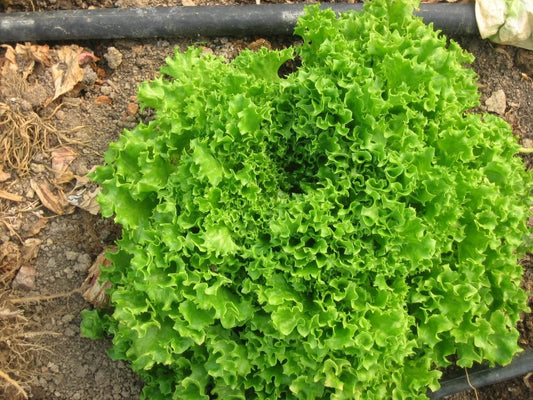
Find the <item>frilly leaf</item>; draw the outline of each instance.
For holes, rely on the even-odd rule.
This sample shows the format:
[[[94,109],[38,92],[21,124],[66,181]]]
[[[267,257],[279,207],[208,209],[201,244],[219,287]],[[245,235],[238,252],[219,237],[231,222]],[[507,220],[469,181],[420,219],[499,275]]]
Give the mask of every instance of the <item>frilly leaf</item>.
[[[463,65],[474,58],[412,15],[416,1],[375,0],[365,3],[363,13],[348,12],[336,17],[335,12],[308,5],[295,30],[303,43],[284,50],[244,51],[231,62],[193,48],[168,58],[159,78],[139,86],[140,107],[153,107],[154,119],[124,132],[105,154],[105,163],[90,176],[103,187],[99,199],[103,217],[114,216],[123,229],[117,252],[108,255],[113,265],[103,270],[101,277],[111,283],[112,314],[84,312],[82,330],[88,337],[113,336],[112,358],[127,360],[146,383],[142,398],[159,399],[375,399],[426,398],[427,387],[436,389],[440,372],[433,368],[446,366],[454,356],[459,366],[471,366],[474,362],[508,363],[518,350],[516,323],[528,300],[520,285],[522,270],[516,259],[527,250],[532,181],[517,153],[518,145],[508,124],[498,117],[468,112],[480,102],[474,72]],[[290,59],[302,66],[280,78],[279,68]]]

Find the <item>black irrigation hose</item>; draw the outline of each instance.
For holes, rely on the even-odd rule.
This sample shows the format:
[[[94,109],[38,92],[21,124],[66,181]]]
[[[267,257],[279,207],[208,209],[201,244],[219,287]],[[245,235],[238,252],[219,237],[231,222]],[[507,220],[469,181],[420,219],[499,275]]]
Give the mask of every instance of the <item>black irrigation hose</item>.
[[[433,400],[439,399],[450,395],[468,390],[473,387],[477,389],[489,385],[501,382],[524,375],[533,371],[533,350],[526,350],[516,357],[509,365],[502,367],[489,368],[468,372],[468,376],[466,375],[451,379],[445,379],[441,381],[441,387],[438,391],[428,394],[429,398]]]
[[[0,14],[0,42],[46,41],[135,38],[172,37],[181,36],[194,37],[270,35],[291,35],[298,17],[302,14],[303,4],[272,4],[266,5],[171,7],[143,8],[125,8],[38,12],[8,13]],[[470,35],[478,34],[473,4],[444,4],[421,4],[416,14],[422,16],[426,23],[433,23],[435,28],[447,34]],[[361,11],[362,4],[323,4],[339,13],[351,10]]]

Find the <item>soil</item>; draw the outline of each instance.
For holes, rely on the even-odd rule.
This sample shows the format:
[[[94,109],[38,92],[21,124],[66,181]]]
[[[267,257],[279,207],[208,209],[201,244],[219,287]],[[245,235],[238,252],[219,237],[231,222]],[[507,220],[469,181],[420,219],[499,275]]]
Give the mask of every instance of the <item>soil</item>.
[[[0,163],[0,189],[12,195],[10,199],[0,195],[0,267],[9,300],[0,295],[0,307],[22,312],[18,318],[24,332],[34,332],[32,352],[20,351],[32,373],[25,375],[12,370],[10,377],[18,380],[28,397],[35,400],[138,399],[143,385],[126,363],[112,361],[106,353],[111,340],[93,341],[80,336],[81,311],[92,306],[81,296],[80,288],[97,256],[120,236],[120,226],[91,213],[91,194],[96,187],[81,178],[103,161],[103,154],[110,142],[116,140],[123,129],[132,128],[141,120],[150,117],[146,112],[139,112],[135,100],[137,84],[156,76],[165,59],[178,47],[182,50],[193,44],[200,44],[213,53],[232,58],[243,48],[268,41],[274,48],[292,44],[292,38],[239,38],[124,40],[75,43],[90,55],[83,70],[83,80],[53,102],[55,86],[50,66],[58,61],[58,50],[70,44],[50,44],[50,65],[36,62],[23,83],[0,81],[0,102],[24,116],[37,115],[45,125],[60,133],[55,135],[52,130],[31,148],[27,165],[16,165],[16,160]],[[533,52],[505,46],[497,46],[476,38],[454,37],[462,46],[475,55],[476,60],[472,67],[478,74],[482,96],[480,110],[499,114],[509,122],[524,147],[533,148]],[[179,1],[147,0],[33,0],[28,7],[28,2],[2,0],[3,11],[70,9],[94,7],[180,5]],[[533,386],[528,377],[521,377],[510,381],[452,396],[453,400],[482,399],[486,400],[507,399],[522,400],[533,399]],[[533,314],[525,314],[519,325],[521,347],[533,349]],[[533,258],[524,259],[524,288],[530,292],[533,286]],[[11,387],[0,392],[0,398],[17,398],[17,389]],[[79,206],[73,206],[65,200],[70,194],[87,201]],[[0,341],[0,369],[4,369],[6,347]],[[0,70],[7,62],[5,48],[0,55]],[[533,156],[523,155],[529,168],[533,167]],[[194,1],[195,5],[210,3],[205,1]]]

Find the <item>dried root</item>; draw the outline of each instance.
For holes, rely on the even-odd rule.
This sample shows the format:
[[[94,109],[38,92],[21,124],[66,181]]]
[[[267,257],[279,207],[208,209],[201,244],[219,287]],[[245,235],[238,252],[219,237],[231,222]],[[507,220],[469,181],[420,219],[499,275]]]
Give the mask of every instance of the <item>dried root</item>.
[[[30,163],[34,155],[38,152],[45,152],[51,147],[60,144],[84,144],[68,138],[67,134],[83,128],[79,127],[69,130],[58,130],[47,121],[33,111],[23,112],[8,104],[0,102],[0,131],[1,135],[0,144],[0,154],[2,154],[2,162],[10,169],[17,172],[19,176],[24,176],[28,174],[30,170]]]
[[[0,369],[0,378],[4,380],[10,386],[15,389],[16,392],[9,396],[14,396],[14,398],[19,397],[24,399],[28,399],[29,398],[27,393],[26,392],[20,385],[17,381],[12,379],[9,375]],[[4,394],[9,395],[9,391],[7,388]]]
[[[7,296],[7,289],[3,285],[0,289],[0,398],[13,399],[28,399],[30,386],[37,372],[35,369],[36,361],[41,353],[50,350],[40,343],[43,336],[58,335],[54,332],[31,330],[30,322],[25,318],[22,311],[13,305]]]

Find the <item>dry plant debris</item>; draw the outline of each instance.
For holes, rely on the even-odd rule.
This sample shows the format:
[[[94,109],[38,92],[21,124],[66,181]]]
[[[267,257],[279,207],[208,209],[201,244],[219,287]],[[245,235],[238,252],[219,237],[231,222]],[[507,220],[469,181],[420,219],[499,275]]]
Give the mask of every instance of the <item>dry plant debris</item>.
[[[69,204],[63,191],[58,190],[54,193],[51,188],[47,181],[43,180],[42,182],[37,182],[33,180],[30,180],[30,184],[32,189],[33,189],[43,205],[45,207],[49,210],[58,215],[70,214],[74,211],[74,207]]]
[[[58,334],[53,332],[41,331],[36,331],[32,329],[30,321],[24,317],[22,310],[14,306],[7,296],[8,291],[5,285],[0,285],[0,398],[17,400],[18,399],[29,399],[28,391],[37,371],[35,371],[36,360],[43,351],[50,351],[41,343],[41,339],[45,336]]]
[[[43,241],[38,235],[48,222],[41,205],[55,215],[71,214],[77,206],[98,213],[95,200],[97,191],[89,189],[89,180],[72,172],[70,165],[79,155],[75,148],[87,145],[72,138],[74,133],[83,127],[59,130],[52,121],[62,104],[62,96],[80,89],[85,65],[97,61],[95,56],[74,45],[51,48],[47,45],[19,44],[14,47],[3,44],[3,56],[0,61],[0,399],[30,399],[30,385],[37,375],[34,365],[44,351],[49,351],[43,344],[42,338],[55,332],[39,331],[24,315],[24,304],[46,301],[78,293],[80,288],[66,294],[13,298],[8,296],[11,289],[27,291],[34,289],[36,271],[33,265]],[[37,75],[42,76],[44,69],[50,77],[53,85],[37,105],[24,100],[24,94],[28,88],[39,86]],[[29,222],[28,227],[22,228],[22,220]]]
[[[12,241],[7,241],[0,244],[0,285],[4,285],[9,282],[13,279],[16,273],[21,266],[22,257],[22,253],[20,247]]]
[[[82,81],[84,74],[83,70],[80,66],[79,57],[83,53],[83,49],[75,45],[70,46],[65,46],[57,49],[56,54],[58,58],[58,62],[52,66],[51,70],[55,87],[55,93],[53,99],[54,100],[60,96],[72,90],[78,83]]]
[[[57,134],[57,131],[37,114],[32,111],[25,113],[18,111],[13,107],[5,103],[0,103],[0,131],[2,134],[0,141],[0,151],[2,154],[2,163],[12,170],[16,171],[20,176],[24,176],[28,174],[30,170],[30,162],[34,154],[39,151],[44,151],[46,144],[50,144],[50,134]]]
[[[40,106],[45,107],[61,96],[73,90],[82,80],[84,76],[84,71],[81,66],[89,62],[94,62],[95,57],[91,58],[81,47],[75,45],[58,47],[51,50],[48,45],[17,44],[16,46],[2,45],[5,50],[2,67],[0,71],[0,88],[6,97],[15,98],[12,103],[0,102],[0,130],[2,134],[0,144],[0,150],[3,154],[1,162],[21,176],[28,175],[30,161],[36,152],[44,152],[54,146],[66,144],[80,144],[69,138],[69,134],[83,127],[67,130],[58,129],[51,123],[51,119],[62,105],[56,107],[48,118],[43,118],[35,112],[30,104],[22,103],[17,103],[16,98],[22,98],[28,84],[28,79],[38,63],[44,68],[48,68],[52,77],[54,86],[54,95],[46,100]]]
[[[110,260],[105,257],[108,250],[116,251],[116,247],[111,249],[106,249],[98,255],[88,272],[88,276],[81,286],[82,295],[85,300],[93,305],[95,308],[100,309],[105,308],[109,306],[109,294],[106,292],[112,287],[111,283],[107,281],[103,282],[98,281],[101,274],[101,268],[109,267],[112,265]]]
[[[84,77],[84,67],[92,68],[98,58],[76,45],[56,47],[52,49],[46,45],[18,44],[14,47],[4,44],[5,53],[0,71],[0,88],[4,98],[0,103],[0,183],[15,178],[9,186],[32,174],[30,185],[42,205],[54,214],[63,215],[72,213],[77,206],[88,210],[93,213],[99,212],[95,202],[96,192],[89,200],[80,194],[87,192],[86,187],[89,181],[83,181],[83,177],[76,176],[68,167],[78,155],[72,145],[86,146],[86,144],[72,139],[71,134],[84,127],[80,126],[70,129],[59,129],[52,123],[52,119],[63,104],[58,104],[47,117],[42,117],[34,110],[35,106],[21,100],[37,66],[47,69],[52,78],[54,87],[53,93],[37,107],[44,110],[55,100],[69,92],[78,90]],[[26,199],[20,194],[0,187],[0,199],[21,204]],[[33,161],[38,153],[51,160],[51,167]],[[65,186],[76,180],[75,192],[68,192]],[[74,200],[67,199],[68,196],[74,196]],[[5,219],[0,215],[0,220],[5,223]]]
[[[24,79],[27,79],[29,75],[33,72],[36,62],[37,62],[45,66],[51,66],[51,58],[49,53],[50,49],[48,45],[35,45],[27,43],[29,44],[18,44],[14,47],[7,45],[3,45],[1,46],[7,50],[4,56],[6,60],[1,72],[2,76],[7,76],[10,72],[18,74],[21,74]]]

